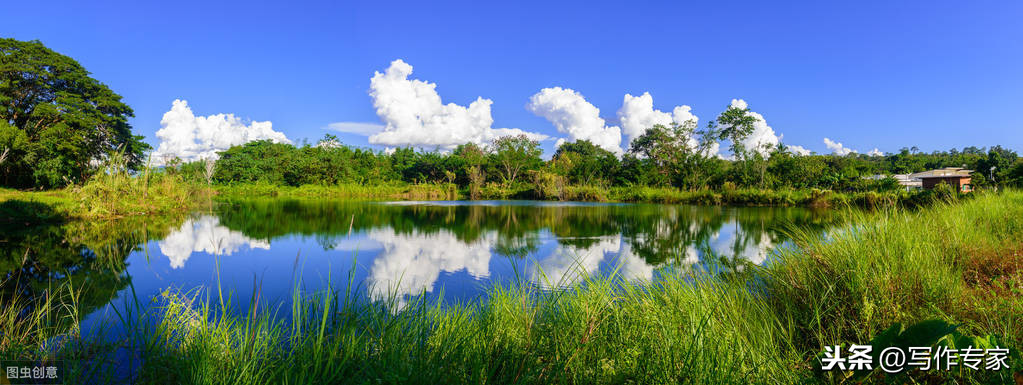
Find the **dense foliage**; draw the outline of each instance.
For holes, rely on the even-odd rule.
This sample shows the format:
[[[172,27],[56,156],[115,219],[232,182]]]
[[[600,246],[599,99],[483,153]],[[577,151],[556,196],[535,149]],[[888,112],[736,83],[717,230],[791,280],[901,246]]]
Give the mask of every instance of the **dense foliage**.
[[[12,39],[0,39],[0,155],[0,185],[20,187],[55,187],[86,180],[95,169],[94,164],[115,152],[123,152],[130,168],[137,169],[142,165],[144,152],[151,147],[142,141],[142,137],[133,135],[127,119],[133,116],[132,108],[122,102],[120,96],[94,78],[75,60],[50,50],[38,41],[24,42]]]
[[[782,145],[762,151],[748,151],[737,148],[744,155],[735,160],[706,155],[711,142],[686,139],[694,137],[708,137],[705,132],[697,132],[693,126],[674,124],[670,127],[656,126],[633,142],[629,152],[620,157],[585,140],[563,143],[549,160],[542,160],[538,142],[522,137],[510,137],[489,146],[466,144],[449,153],[418,151],[411,148],[398,148],[389,153],[340,145],[331,134],[316,144],[299,146],[261,141],[235,146],[223,152],[216,166],[215,181],[222,184],[241,183],[263,183],[280,186],[411,183],[451,183],[474,190],[485,186],[534,185],[548,184],[596,186],[634,186],[675,187],[686,190],[750,188],[773,189],[816,189],[851,192],[896,190],[901,187],[892,179],[867,179],[871,176],[910,173],[945,167],[964,166],[974,171],[972,184],[982,189],[993,185],[1023,185],[1023,159],[1015,152],[996,145],[989,149],[971,147],[926,153],[907,148],[893,154],[874,156],[853,153],[845,156],[829,155],[797,155]],[[180,165],[182,172],[199,180],[203,166],[199,161]]]

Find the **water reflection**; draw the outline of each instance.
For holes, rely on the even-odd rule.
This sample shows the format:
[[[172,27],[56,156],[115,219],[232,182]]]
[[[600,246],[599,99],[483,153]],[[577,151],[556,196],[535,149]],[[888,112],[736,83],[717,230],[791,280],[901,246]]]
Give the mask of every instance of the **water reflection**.
[[[219,217],[204,215],[198,218],[186,220],[179,228],[171,232],[162,240],[158,242],[159,249],[170,261],[170,266],[175,269],[182,268],[194,252],[202,252],[213,255],[230,255],[238,251],[243,247],[269,250],[271,245],[268,241],[253,239],[246,236],[241,232],[231,230],[219,224]]]
[[[407,234],[401,234],[392,230],[375,229],[368,232],[368,238],[382,245],[382,251],[373,259],[366,282],[373,299],[378,300],[388,299],[393,294],[403,299],[406,294],[431,293],[441,273],[464,271],[474,278],[490,277],[491,251],[496,243],[497,237],[496,231],[483,234],[472,241],[465,242],[457,238],[451,231],[443,230],[432,233],[422,233],[417,231]]]
[[[485,202],[411,202],[395,204],[312,201],[253,200],[223,202],[204,214],[141,218],[95,223],[76,222],[5,231],[0,242],[1,295],[39,296],[48,285],[65,280],[88,288],[83,303],[90,311],[104,306],[114,298],[133,295],[126,291],[130,282],[139,297],[153,296],[170,287],[188,289],[220,283],[236,298],[250,298],[256,280],[264,298],[287,299],[296,284],[307,290],[318,290],[332,280],[335,287],[348,275],[365,290],[360,294],[374,300],[393,298],[404,302],[408,296],[423,293],[448,299],[475,300],[488,286],[516,281],[553,289],[595,275],[616,273],[619,278],[638,281],[657,280],[660,269],[670,265],[716,274],[742,271],[747,265],[769,263],[772,248],[787,242],[786,231],[790,226],[823,230],[837,221],[832,213],[799,208],[744,208],[644,205],[548,204]]]
[[[49,312],[52,327],[36,330],[48,334],[44,338],[65,332],[71,328],[75,319],[68,306],[55,306],[72,296],[79,315],[90,314],[107,305],[125,291],[134,280],[127,271],[131,254],[146,256],[143,246],[148,238],[166,236],[167,230],[180,223],[181,218],[132,218],[114,222],[91,222],[81,221],[66,223],[54,222],[32,226],[8,221],[0,216],[0,306],[17,306],[22,316],[27,316],[48,299],[55,305]],[[33,202],[8,201],[0,204],[0,212],[16,213],[18,217],[34,214],[40,217],[48,217],[49,206]]]
[[[617,254],[621,249],[622,242],[620,236],[615,236],[604,236],[589,238],[561,239],[554,251],[549,255],[538,259],[534,267],[529,270],[530,280],[534,283],[546,288],[565,286],[597,272],[601,264],[610,253]]]

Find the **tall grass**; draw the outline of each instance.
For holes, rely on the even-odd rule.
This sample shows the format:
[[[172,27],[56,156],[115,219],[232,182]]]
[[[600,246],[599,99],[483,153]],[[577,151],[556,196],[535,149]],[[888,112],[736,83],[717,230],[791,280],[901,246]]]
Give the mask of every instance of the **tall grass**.
[[[193,207],[205,195],[203,189],[182,180],[180,176],[156,171],[149,164],[137,175],[130,174],[122,155],[115,153],[108,158],[100,170],[81,186],[70,186],[72,196],[76,197],[78,204],[72,212],[74,216],[90,218],[103,218],[144,214],[153,214]]]
[[[900,191],[880,192],[870,191],[848,192],[814,189],[781,189],[777,190],[763,189],[732,189],[712,190],[708,189],[689,191],[668,188],[639,186],[641,187],[613,187],[605,189],[589,187],[570,187],[568,190],[572,198],[602,197],[595,200],[681,204],[720,205],[776,206],[801,206],[842,208],[851,207],[869,208],[912,207],[926,206],[942,197],[930,191]]]
[[[800,377],[788,367],[797,360],[778,321],[772,318],[768,302],[750,293],[746,284],[676,277],[650,287],[593,278],[564,291],[550,292],[527,286],[495,287],[483,303],[441,305],[418,299],[396,311],[397,302],[371,303],[352,301],[354,292],[329,290],[305,299],[296,291],[288,322],[270,309],[237,317],[217,312],[201,294],[166,295],[160,332],[150,335],[162,349],[150,352],[139,380],[163,383],[382,383],[403,382],[428,383],[659,383],[696,382],[700,383],[793,382]]]
[[[593,276],[562,290],[545,290],[527,284],[491,288],[485,301],[443,304],[418,298],[406,305],[394,298],[383,302],[367,302],[351,285],[306,296],[297,289],[288,310],[255,306],[245,315],[222,310],[201,293],[165,294],[158,331],[139,336],[155,349],[146,351],[138,382],[223,383],[762,383],[844,382],[842,373],[818,374],[815,358],[825,345],[864,343],[889,325],[938,318],[963,325],[964,332],[999,335],[1013,346],[1021,346],[1021,271],[1017,264],[1023,231],[1023,194],[1014,192],[960,203],[943,203],[927,211],[863,213],[853,225],[825,234],[796,231],[796,245],[778,251],[773,262],[746,275],[707,276],[669,268],[656,283],[644,285]],[[969,372],[936,377],[948,381],[1006,381],[1005,373]],[[999,254],[997,274],[976,278],[977,258]],[[1005,307],[987,308],[971,305],[969,297],[997,298]],[[992,285],[1013,288],[1006,292],[991,289]]]
[[[42,296],[35,298],[25,298],[16,293],[0,297],[4,303],[0,308],[0,359],[24,359],[33,357],[36,352],[49,350],[48,343],[52,337],[61,335],[66,336],[77,336],[80,331],[78,327],[80,322],[78,310],[78,306],[81,289],[76,289],[70,283],[50,288]]]
[[[915,212],[855,213],[850,226],[824,235],[796,231],[797,247],[779,250],[777,256],[779,262],[766,269],[769,278],[765,281],[780,309],[790,315],[802,330],[799,334],[807,345],[824,345],[838,341],[864,341],[895,322],[909,323],[931,318],[939,318],[960,323],[975,333],[994,333],[1002,335],[1019,347],[1023,345],[1023,192],[1008,192],[1000,196],[986,195],[969,202],[945,202],[932,209]]]
[[[67,219],[106,219],[137,215],[159,214],[190,209],[209,201],[211,192],[194,183],[185,181],[181,175],[153,168],[150,164],[138,172],[128,171],[126,160],[120,153],[111,155],[87,181],[80,185],[70,185],[64,189],[38,192],[34,192],[0,189],[0,202],[7,205],[46,204],[50,218],[41,218],[47,221]],[[8,207],[0,207],[0,214],[12,211],[7,217],[14,222],[41,222],[40,218]]]

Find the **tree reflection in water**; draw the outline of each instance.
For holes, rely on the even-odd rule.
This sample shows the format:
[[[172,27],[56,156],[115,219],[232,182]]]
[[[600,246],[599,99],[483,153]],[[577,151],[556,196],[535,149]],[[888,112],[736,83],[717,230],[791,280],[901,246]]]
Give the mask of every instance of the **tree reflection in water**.
[[[671,264],[717,272],[740,271],[749,263],[762,264],[767,260],[770,249],[787,241],[786,230],[791,226],[822,230],[838,221],[833,213],[802,208],[744,208],[658,205],[590,204],[539,202],[402,202],[398,204],[371,203],[238,201],[221,207],[219,214],[222,225],[256,239],[273,239],[293,234],[313,236],[326,248],[345,243],[353,234],[365,236],[365,241],[383,248],[370,264],[365,283],[373,298],[431,292],[442,273],[464,272],[476,279],[490,277],[495,256],[524,260],[522,273],[531,283],[546,287],[566,285],[603,270],[615,270],[625,279],[654,280],[657,268]]]
[[[49,206],[33,202],[8,201],[3,203],[0,212],[11,214],[11,218],[39,217],[49,220],[26,224],[7,220],[0,223],[0,304],[18,307],[19,314],[26,317],[41,310],[36,307],[48,300],[52,307],[46,313],[50,327],[39,331],[53,335],[65,333],[72,325],[77,316],[88,314],[107,304],[131,283],[131,278],[126,272],[128,256],[133,252],[142,251],[146,240],[166,236],[170,227],[182,221],[184,216],[136,218],[113,221],[59,221],[46,213],[51,212]],[[69,295],[72,291],[74,295],[73,301]]]

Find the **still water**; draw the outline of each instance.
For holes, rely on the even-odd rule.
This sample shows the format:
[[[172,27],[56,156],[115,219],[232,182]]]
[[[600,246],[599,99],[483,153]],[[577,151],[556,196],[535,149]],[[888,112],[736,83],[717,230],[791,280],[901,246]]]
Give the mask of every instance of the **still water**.
[[[126,219],[104,222],[80,222],[7,230],[0,241],[0,270],[5,278],[0,287],[4,293],[31,297],[64,282],[81,291],[80,305],[85,309],[84,329],[115,316],[114,307],[124,307],[127,300],[147,303],[165,291],[214,290],[219,286],[241,312],[257,292],[263,302],[286,304],[296,288],[310,293],[330,287],[343,290],[351,283],[357,295],[367,300],[390,300],[400,305],[418,294],[449,303],[485,300],[486,289],[495,285],[524,284],[552,290],[595,275],[614,275],[615,280],[654,281],[665,268],[681,268],[714,273],[741,271],[751,264],[769,263],[771,250],[786,243],[789,231],[796,227],[823,230],[837,222],[835,213],[804,208],[712,207],[644,204],[606,204],[520,201],[366,202],[259,200],[212,203],[207,209],[186,215]]]

